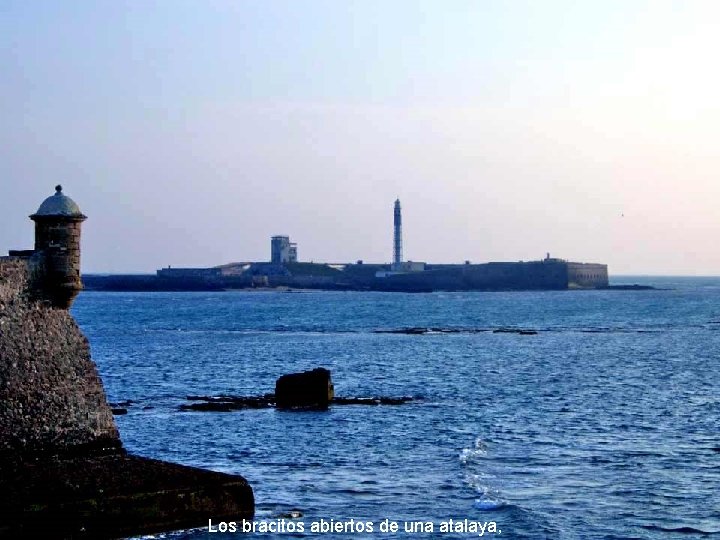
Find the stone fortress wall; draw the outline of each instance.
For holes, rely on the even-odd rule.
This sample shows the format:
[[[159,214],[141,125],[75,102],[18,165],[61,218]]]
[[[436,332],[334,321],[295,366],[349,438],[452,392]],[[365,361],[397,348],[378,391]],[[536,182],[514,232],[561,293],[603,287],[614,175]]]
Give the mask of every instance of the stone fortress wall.
[[[81,449],[105,450],[121,447],[119,435],[98,374],[90,355],[89,344],[72,317],[65,309],[54,308],[48,300],[39,298],[34,290],[33,259],[18,257],[1,257],[0,262],[0,452],[22,453],[51,452],[71,452]]]
[[[609,281],[607,265],[592,263],[585,263],[567,262],[568,272],[568,288],[603,288],[609,286]]]
[[[91,357],[88,341],[67,310],[82,287],[80,276],[80,226],[85,217],[73,200],[63,195],[61,186],[56,186],[56,194],[46,199],[31,217],[36,225],[35,250],[11,251],[9,257],[0,257],[0,538],[114,538],[172,529],[201,526],[209,516],[228,519],[251,518],[254,512],[253,490],[241,476],[206,471],[127,454],[122,445],[100,378]]]

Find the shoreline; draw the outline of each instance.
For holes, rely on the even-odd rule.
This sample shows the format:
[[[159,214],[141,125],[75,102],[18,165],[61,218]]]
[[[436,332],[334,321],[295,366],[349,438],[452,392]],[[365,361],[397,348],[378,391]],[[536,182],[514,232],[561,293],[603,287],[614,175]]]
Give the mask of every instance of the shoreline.
[[[514,286],[436,287],[416,286],[412,284],[376,284],[356,286],[350,284],[330,283],[306,284],[295,286],[288,284],[257,286],[193,279],[163,279],[151,274],[84,274],[83,279],[84,291],[127,292],[225,292],[232,291],[255,292],[277,292],[294,293],[318,291],[426,293],[437,292],[516,292],[622,290],[636,291],[645,290],[665,290],[658,287],[636,283],[585,287],[574,286],[560,287],[526,287]]]

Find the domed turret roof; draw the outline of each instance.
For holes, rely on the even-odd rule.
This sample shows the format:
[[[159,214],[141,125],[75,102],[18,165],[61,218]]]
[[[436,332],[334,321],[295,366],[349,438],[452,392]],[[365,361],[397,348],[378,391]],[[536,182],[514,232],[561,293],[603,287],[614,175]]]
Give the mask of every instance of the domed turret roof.
[[[60,216],[62,217],[87,218],[81,212],[79,206],[69,197],[62,193],[62,185],[56,186],[56,193],[43,201],[36,213],[31,216],[31,218],[40,217]]]

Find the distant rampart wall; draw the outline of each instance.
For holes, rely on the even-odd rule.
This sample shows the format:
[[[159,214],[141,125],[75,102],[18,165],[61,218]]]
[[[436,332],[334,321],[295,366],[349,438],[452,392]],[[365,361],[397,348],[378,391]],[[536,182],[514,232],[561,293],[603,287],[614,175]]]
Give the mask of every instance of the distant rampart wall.
[[[600,288],[609,286],[609,281],[607,265],[592,263],[581,263],[567,262],[568,272],[568,288]]]
[[[447,265],[423,272],[400,274],[384,278],[396,288],[401,288],[405,285],[417,289],[448,290],[544,290],[567,289],[567,264],[563,262],[540,262],[522,263],[491,263],[476,265]]]
[[[491,263],[479,265],[466,265],[462,270],[464,281],[469,288],[480,289],[493,289],[544,290],[563,289],[567,288],[567,265],[562,262],[540,262],[506,263]]]
[[[156,271],[158,277],[175,278],[217,278],[221,276],[222,272],[220,268],[163,268]]]

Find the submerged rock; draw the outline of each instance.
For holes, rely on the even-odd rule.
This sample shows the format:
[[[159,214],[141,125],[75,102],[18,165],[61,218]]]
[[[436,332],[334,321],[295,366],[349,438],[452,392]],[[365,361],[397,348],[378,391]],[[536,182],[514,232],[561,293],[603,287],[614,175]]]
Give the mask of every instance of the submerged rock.
[[[404,327],[406,328],[388,329],[380,329],[374,330],[374,333],[385,334],[395,334],[418,335],[446,333],[450,334],[461,333],[477,333],[486,331],[486,329],[464,328],[440,327]]]
[[[246,409],[264,409],[276,407],[275,394],[266,394],[261,396],[236,397],[228,396],[188,396],[188,400],[195,402],[181,405],[178,410],[184,411],[207,412],[228,412]],[[371,406],[384,405],[401,405],[415,400],[415,398],[406,396],[399,397],[377,396],[369,397],[333,397],[328,404],[332,406],[355,405],[367,405]],[[313,407],[302,406],[296,408],[309,409],[316,409]]]
[[[523,335],[534,335],[538,334],[538,330],[508,327],[490,328],[445,327],[404,327],[406,328],[386,329],[377,329],[372,332],[379,334],[395,334],[416,335],[439,334],[474,334],[490,332],[495,333],[509,333]]]
[[[179,410],[190,411],[213,412],[227,412],[244,409],[256,409],[271,408],[275,406],[275,396],[272,394],[266,394],[262,396],[250,397],[216,396],[187,396],[188,401],[195,401],[196,403],[181,405]]]
[[[521,335],[537,335],[538,331],[530,329],[512,328],[508,328],[505,327],[501,328],[493,329],[493,333],[511,333]]]

